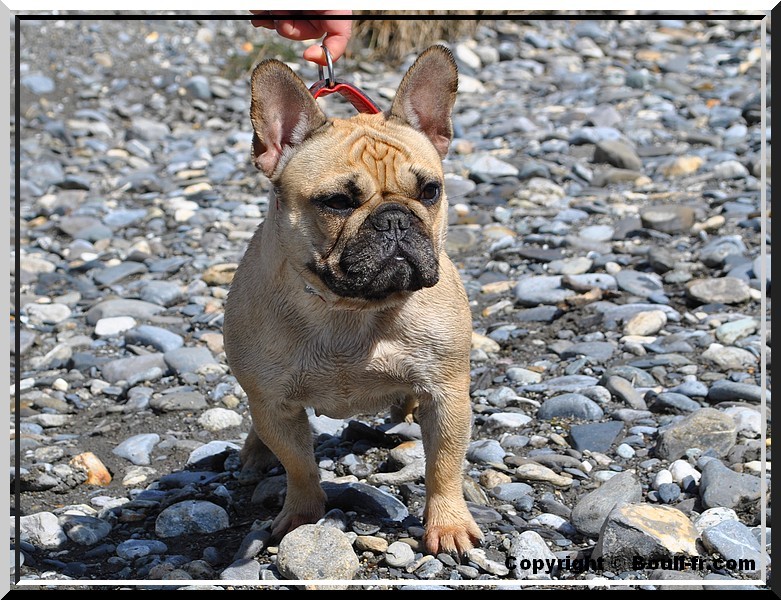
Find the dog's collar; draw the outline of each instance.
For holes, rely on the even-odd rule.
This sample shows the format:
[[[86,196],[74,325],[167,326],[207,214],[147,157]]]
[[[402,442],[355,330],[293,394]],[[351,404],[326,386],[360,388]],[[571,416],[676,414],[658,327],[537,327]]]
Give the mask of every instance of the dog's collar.
[[[315,98],[324,97],[334,93],[338,93],[353,105],[359,113],[375,114],[380,113],[381,109],[361,90],[352,84],[345,82],[340,82],[332,80],[321,79],[309,88],[310,92]]]

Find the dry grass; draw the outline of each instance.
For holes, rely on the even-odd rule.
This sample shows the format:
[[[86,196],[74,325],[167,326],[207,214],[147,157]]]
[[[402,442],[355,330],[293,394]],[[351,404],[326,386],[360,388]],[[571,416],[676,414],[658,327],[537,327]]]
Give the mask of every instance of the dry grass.
[[[367,58],[371,60],[382,60],[391,65],[399,62],[412,52],[418,51],[437,41],[453,42],[473,35],[478,27],[482,16],[487,11],[405,11],[399,14],[412,19],[407,20],[382,18],[388,11],[354,10],[353,36],[349,47],[354,55],[365,49],[368,53]],[[491,17],[498,15],[507,16],[511,11],[491,12]],[[535,11],[512,11],[513,15],[529,14]]]

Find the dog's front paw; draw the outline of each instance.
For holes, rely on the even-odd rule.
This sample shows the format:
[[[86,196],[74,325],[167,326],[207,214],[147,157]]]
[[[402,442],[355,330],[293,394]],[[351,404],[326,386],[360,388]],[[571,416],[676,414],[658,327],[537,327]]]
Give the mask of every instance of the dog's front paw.
[[[462,555],[482,542],[483,537],[482,533],[462,500],[455,502],[441,501],[428,503],[425,520],[426,528],[423,541],[428,551],[435,555],[441,552]]]
[[[325,495],[320,489],[320,493],[304,501],[286,500],[282,510],[272,524],[272,535],[274,539],[281,540],[286,534],[300,526],[306,524],[315,523],[324,515],[325,501]]]

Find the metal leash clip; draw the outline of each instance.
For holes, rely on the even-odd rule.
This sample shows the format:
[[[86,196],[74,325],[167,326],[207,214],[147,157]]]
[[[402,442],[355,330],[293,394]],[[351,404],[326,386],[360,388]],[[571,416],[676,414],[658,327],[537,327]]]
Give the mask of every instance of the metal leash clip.
[[[374,114],[382,112],[380,108],[362,91],[357,87],[352,84],[341,81],[337,81],[334,75],[333,62],[330,52],[323,43],[322,48],[326,58],[327,68],[327,78],[324,74],[323,66],[318,65],[318,71],[319,81],[312,85],[309,89],[310,93],[316,98],[328,96],[333,93],[338,93],[348,101],[361,113]]]

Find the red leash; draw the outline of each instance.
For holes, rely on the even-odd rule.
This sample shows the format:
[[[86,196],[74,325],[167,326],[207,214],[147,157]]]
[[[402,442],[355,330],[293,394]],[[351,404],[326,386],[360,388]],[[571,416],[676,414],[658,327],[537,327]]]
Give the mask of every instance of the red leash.
[[[333,64],[329,50],[323,44],[322,48],[326,57],[328,72],[328,77],[324,77],[322,67],[318,67],[320,80],[312,85],[309,89],[314,98],[324,97],[334,93],[338,93],[353,105],[359,113],[376,114],[382,112],[380,108],[362,91],[356,86],[350,83],[336,80],[333,71]]]

